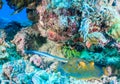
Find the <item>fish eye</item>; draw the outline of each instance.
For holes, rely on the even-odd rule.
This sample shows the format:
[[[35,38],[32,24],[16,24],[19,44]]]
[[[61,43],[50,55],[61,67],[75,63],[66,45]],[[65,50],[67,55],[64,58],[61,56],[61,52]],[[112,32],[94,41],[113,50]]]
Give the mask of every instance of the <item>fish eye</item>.
[[[79,66],[81,66],[80,62],[78,65]]]
[[[63,65],[66,64],[65,62],[61,62]]]
[[[5,50],[2,50],[2,53],[5,53]]]

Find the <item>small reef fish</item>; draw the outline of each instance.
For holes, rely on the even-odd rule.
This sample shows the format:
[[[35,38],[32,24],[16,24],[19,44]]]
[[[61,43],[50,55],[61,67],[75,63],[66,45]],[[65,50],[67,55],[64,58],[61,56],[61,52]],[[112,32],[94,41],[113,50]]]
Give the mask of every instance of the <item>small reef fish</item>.
[[[24,53],[29,54],[35,54],[41,56],[43,56],[56,59],[57,60],[63,62],[67,62],[69,61],[65,58],[63,58],[56,56],[54,56],[48,53],[44,52],[37,51],[33,50],[25,50]]]
[[[58,66],[58,71],[59,71],[64,75],[66,75],[74,77],[80,79],[88,79],[95,78],[99,78],[104,74],[104,70],[102,66],[99,66],[97,65],[93,62],[88,62],[82,59],[76,58],[72,58],[72,59],[67,62],[68,63],[63,63],[61,62]]]

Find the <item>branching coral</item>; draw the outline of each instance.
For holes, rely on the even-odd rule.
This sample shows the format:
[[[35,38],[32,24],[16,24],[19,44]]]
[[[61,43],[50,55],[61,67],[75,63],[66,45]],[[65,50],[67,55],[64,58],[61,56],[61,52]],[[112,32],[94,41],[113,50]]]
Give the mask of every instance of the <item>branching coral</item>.
[[[79,30],[82,34],[84,38],[85,40],[89,32],[90,22],[91,21],[87,18],[84,18],[81,22],[81,24]],[[86,24],[86,25],[85,26],[85,24]]]
[[[9,62],[3,65],[3,75],[7,76],[5,77],[9,79],[14,78],[20,73],[24,73],[25,71],[25,69],[26,65],[24,61],[20,60],[17,62],[17,64],[14,62]],[[17,67],[19,68],[16,68]],[[16,72],[16,73],[15,74],[15,72]]]
[[[68,84],[69,82],[70,81],[66,79],[68,78],[66,77],[60,76],[62,75],[58,72],[59,73],[50,73],[52,72],[48,73],[46,71],[42,70],[40,71],[37,72],[37,74],[36,72],[32,78],[33,83],[36,84],[50,84],[55,83],[60,84],[64,83]],[[64,80],[65,78],[66,80]]]

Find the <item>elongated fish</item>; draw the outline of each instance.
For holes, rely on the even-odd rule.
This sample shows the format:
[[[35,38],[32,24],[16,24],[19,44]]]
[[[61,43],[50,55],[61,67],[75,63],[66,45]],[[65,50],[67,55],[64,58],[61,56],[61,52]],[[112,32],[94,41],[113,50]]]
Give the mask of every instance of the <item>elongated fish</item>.
[[[54,56],[48,53],[44,52],[37,51],[33,50],[25,50],[25,53],[28,54],[36,54],[40,56],[43,56],[56,59],[56,60],[60,61],[58,65],[56,70],[62,73],[62,75],[66,75],[81,79],[87,79],[96,78],[100,78],[104,73],[104,68],[95,64],[94,62],[88,62],[82,59],[78,58],[73,58],[68,60],[68,59],[57,57],[59,56]]]
[[[36,54],[40,56],[43,56],[56,59],[57,60],[63,62],[67,62],[69,61],[65,58],[63,58],[49,54],[50,53],[43,52],[32,50],[25,50],[24,52],[27,54]]]

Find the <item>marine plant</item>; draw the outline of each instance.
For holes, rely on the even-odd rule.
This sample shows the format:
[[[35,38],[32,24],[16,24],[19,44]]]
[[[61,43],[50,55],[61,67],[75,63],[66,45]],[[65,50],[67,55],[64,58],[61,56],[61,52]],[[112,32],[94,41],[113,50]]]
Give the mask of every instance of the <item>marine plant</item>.
[[[120,42],[120,31],[119,33],[120,29],[120,23],[116,23],[114,24],[108,29],[107,34],[109,35],[118,42]]]
[[[68,46],[63,46],[62,51],[66,58],[72,58],[74,57],[77,58],[75,57],[79,58],[80,56],[80,52],[75,49],[72,49]]]

